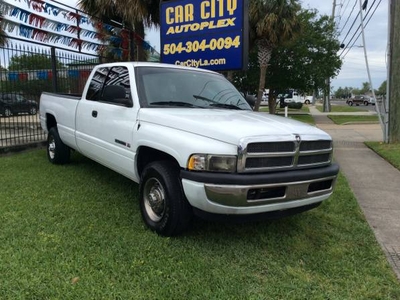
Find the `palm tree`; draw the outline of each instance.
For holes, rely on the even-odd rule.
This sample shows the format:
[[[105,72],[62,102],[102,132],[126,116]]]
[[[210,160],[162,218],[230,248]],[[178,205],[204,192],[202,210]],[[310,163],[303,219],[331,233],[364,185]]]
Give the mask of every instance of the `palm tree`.
[[[79,0],[78,5],[81,9],[90,15],[95,16],[106,22],[109,20],[115,20],[121,22],[128,28],[134,30],[137,35],[144,41],[144,34],[145,26],[149,27],[152,26],[158,26],[160,22],[159,9],[160,0]],[[139,47],[139,60],[146,60],[146,55],[142,47]]]
[[[266,71],[271,57],[272,51],[280,45],[294,38],[300,30],[301,26],[297,15],[301,8],[297,0],[250,0],[249,11],[250,42],[258,47],[258,59],[260,67],[260,78],[257,99],[254,110],[258,111],[265,86]],[[275,113],[275,105],[273,97],[269,97],[269,109],[270,113]]]

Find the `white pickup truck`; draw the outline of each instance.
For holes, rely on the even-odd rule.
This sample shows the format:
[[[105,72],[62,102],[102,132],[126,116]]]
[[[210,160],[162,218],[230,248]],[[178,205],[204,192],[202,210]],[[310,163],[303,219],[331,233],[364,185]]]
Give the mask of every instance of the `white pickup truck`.
[[[337,164],[332,163],[332,139],[328,134],[312,126],[286,118],[253,111],[246,101],[233,85],[220,74],[205,70],[163,64],[127,62],[97,65],[92,72],[81,97],[43,92],[40,101],[40,120],[43,128],[48,134],[47,153],[50,163],[63,164],[69,162],[71,149],[77,151],[99,163],[139,183],[141,215],[147,226],[161,235],[167,236],[179,234],[188,227],[194,214],[206,218],[275,218],[308,210],[317,206],[331,195],[339,169]]]

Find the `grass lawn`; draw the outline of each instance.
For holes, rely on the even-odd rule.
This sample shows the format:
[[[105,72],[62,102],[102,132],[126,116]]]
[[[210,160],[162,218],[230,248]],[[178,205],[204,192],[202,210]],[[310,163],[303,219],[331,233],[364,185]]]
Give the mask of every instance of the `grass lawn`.
[[[303,115],[298,115],[292,114],[294,115],[289,115],[290,118],[303,122],[313,125],[315,125],[315,123],[314,119],[311,115],[307,114]]]
[[[309,113],[309,109],[307,105],[303,105],[301,109],[293,109],[289,108],[288,110],[288,114],[293,113],[298,113],[307,114]],[[285,110],[284,108],[279,108],[279,106],[277,106],[276,109],[276,113],[283,114],[284,114]],[[259,111],[264,112],[269,112],[269,110],[268,106],[263,106],[261,107],[260,107]]]
[[[347,104],[345,105],[331,105],[331,112],[364,112],[367,110],[361,108],[349,106]],[[323,106],[321,105],[316,105],[315,107],[321,112],[323,112]]]
[[[353,123],[351,122],[361,123],[365,122],[366,123],[372,123],[374,122],[378,123],[379,119],[377,115],[328,115],[328,119],[329,117],[334,123],[339,125],[347,123]]]
[[[390,144],[383,143],[379,142],[366,142],[366,145],[372,149],[395,167],[400,170],[400,143]]]
[[[305,105],[300,109],[288,109],[288,117],[296,120],[310,124],[315,125],[315,123],[314,119],[309,113],[309,108]],[[277,108],[276,113],[282,116],[283,114],[283,117],[285,112],[284,108]],[[269,112],[269,111],[268,107],[261,107],[259,112]]]
[[[400,299],[400,285],[374,237],[344,177],[340,175],[333,196],[318,208],[302,214],[279,220],[243,224],[211,223],[197,220],[192,229],[182,236],[174,238],[162,238],[146,229],[141,219],[137,201],[138,187],[127,179],[75,153],[71,165],[55,166],[48,163],[44,149],[30,152],[0,158],[1,171],[0,208],[0,299],[296,299]]]

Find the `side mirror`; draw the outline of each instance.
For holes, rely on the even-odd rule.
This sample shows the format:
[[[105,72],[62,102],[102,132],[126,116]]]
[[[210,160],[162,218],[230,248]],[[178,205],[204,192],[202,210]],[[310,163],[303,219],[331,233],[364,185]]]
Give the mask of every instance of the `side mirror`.
[[[105,101],[123,105],[128,107],[132,107],[133,106],[133,102],[130,98],[126,98],[126,91],[124,87],[117,85],[108,85],[110,86],[105,86],[102,99]]]
[[[114,103],[123,105],[127,107],[133,107],[133,103],[131,99],[129,98],[114,98],[112,102]]]
[[[245,99],[250,106],[254,107],[254,106],[256,102],[256,98],[252,95],[247,95],[245,98]]]

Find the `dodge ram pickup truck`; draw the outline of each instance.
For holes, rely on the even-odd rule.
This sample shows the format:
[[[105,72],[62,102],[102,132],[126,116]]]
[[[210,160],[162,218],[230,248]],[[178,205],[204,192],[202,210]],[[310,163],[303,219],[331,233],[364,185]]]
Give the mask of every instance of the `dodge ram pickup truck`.
[[[81,97],[43,92],[40,101],[40,124],[48,134],[47,145],[47,157],[52,164],[66,164],[70,159],[70,151],[74,150],[138,183],[140,210],[145,224],[160,235],[169,236],[179,234],[189,226],[193,215],[209,218],[248,219],[274,218],[294,214],[314,208],[331,195],[339,169],[338,165],[332,162],[333,147],[331,136],[313,126],[283,117],[253,111],[246,101],[230,82],[221,75],[211,71],[165,64],[127,62],[121,63],[102,64],[95,67],[89,77]]]

